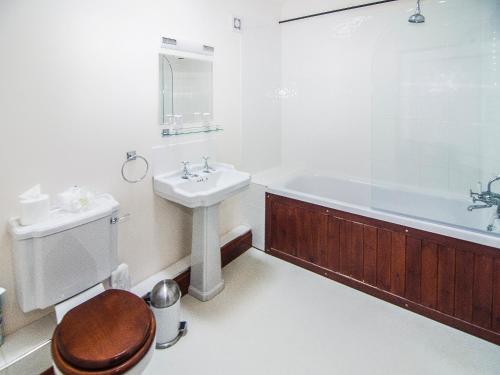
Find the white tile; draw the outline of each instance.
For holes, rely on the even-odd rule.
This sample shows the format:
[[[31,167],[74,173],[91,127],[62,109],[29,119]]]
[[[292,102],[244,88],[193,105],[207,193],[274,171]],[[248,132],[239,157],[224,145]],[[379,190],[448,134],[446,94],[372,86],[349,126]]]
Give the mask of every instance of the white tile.
[[[42,344],[46,342],[50,339],[55,328],[56,323],[54,314],[50,314],[19,330],[12,334],[7,336],[4,345],[1,347],[6,363],[10,364],[14,362]]]
[[[248,206],[244,208],[244,220],[246,224],[252,228],[253,246],[261,250],[265,249],[264,248],[265,226],[265,207]]]
[[[439,165],[427,164],[423,164],[420,169],[420,187],[427,189],[431,189],[441,191],[447,191],[449,186],[449,176],[447,167],[440,167]]]
[[[385,375],[396,374],[414,375],[429,374],[447,375],[468,374],[495,375],[500,373],[500,347],[395,306],[282,261],[256,250],[251,250],[224,268],[225,290],[210,302],[200,302],[187,295],[182,301],[182,313],[189,326],[189,333],[176,346],[164,351],[157,351],[144,375],[164,374],[167,368],[171,374],[191,374],[202,373],[207,375],[294,374],[359,374],[364,373]]]
[[[265,222],[265,195],[266,189],[263,185],[252,183],[249,188],[245,193],[245,195],[242,200],[242,219],[244,223],[252,228],[253,246],[262,250],[264,249],[264,234],[265,230],[264,226]]]
[[[8,375],[22,374],[25,375],[38,375],[48,369],[52,366],[52,361],[50,349],[50,342],[48,342],[27,355],[26,355],[8,367],[7,372]]]
[[[6,365],[6,363],[3,352],[1,346],[0,349],[0,375],[5,375],[6,371],[3,370]]]

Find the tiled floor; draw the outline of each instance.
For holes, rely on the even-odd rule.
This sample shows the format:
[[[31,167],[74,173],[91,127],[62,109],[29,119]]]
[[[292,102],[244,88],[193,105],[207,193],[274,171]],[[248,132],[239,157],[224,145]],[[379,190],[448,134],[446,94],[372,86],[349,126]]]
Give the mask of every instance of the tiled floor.
[[[174,347],[164,351],[157,351],[145,374],[203,374],[232,375],[257,374],[261,375],[328,374],[426,374],[468,374],[500,374],[500,347],[489,343],[364,294],[255,250],[251,250],[223,269],[227,288],[211,302],[202,303],[189,296],[182,299],[184,318],[188,321],[190,332]]]

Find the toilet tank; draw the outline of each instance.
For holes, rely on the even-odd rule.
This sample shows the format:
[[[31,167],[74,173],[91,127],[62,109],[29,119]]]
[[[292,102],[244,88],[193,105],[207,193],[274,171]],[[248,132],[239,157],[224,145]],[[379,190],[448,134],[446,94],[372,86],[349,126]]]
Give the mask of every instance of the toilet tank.
[[[69,298],[107,279],[118,265],[117,242],[117,226],[112,219],[117,217],[119,205],[111,195],[104,194],[97,197],[94,203],[87,210],[77,213],[69,213],[58,209],[52,210],[48,220],[31,226],[21,226],[17,218],[9,220],[9,231],[12,236],[12,250],[16,281],[16,291],[19,304],[24,313],[37,309],[43,309]]]

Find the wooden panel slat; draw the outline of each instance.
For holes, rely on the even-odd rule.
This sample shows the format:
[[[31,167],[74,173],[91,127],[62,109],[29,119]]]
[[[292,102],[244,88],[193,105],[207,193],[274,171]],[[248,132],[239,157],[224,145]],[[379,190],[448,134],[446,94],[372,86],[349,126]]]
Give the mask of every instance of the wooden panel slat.
[[[490,256],[476,255],[474,262],[474,275],[473,298],[473,323],[485,328],[491,328],[492,322],[492,312],[493,264],[493,260]]]
[[[333,271],[338,272],[340,268],[340,220],[332,216],[328,216],[328,229],[327,258],[327,263],[325,267]]]
[[[455,316],[460,319],[468,322],[472,321],[472,299],[473,281],[474,259],[474,254],[470,252],[456,249],[455,262]]]
[[[369,284],[375,286],[377,285],[377,228],[369,226],[364,226],[364,232],[363,251],[364,255],[363,274],[364,281]]]
[[[298,207],[295,210],[296,217],[301,218],[297,222],[297,228],[296,247],[297,249],[296,256],[300,258],[313,263],[317,260],[318,254],[315,253],[315,250],[312,245],[313,238],[312,227],[312,211]]]
[[[327,249],[328,237],[328,215],[321,212],[314,212],[312,215],[312,226],[311,230],[312,234],[312,240],[313,254],[315,254],[316,259],[309,259],[312,263],[326,267],[328,262]]]
[[[391,287],[391,264],[392,242],[392,235],[391,231],[383,229],[378,229],[377,250],[377,284],[378,288],[389,291]]]
[[[391,265],[391,292],[400,296],[405,296],[405,282],[406,250],[406,237],[404,234],[393,232],[392,235],[392,242]]]
[[[424,240],[422,244],[421,288],[421,303],[426,306],[434,309],[437,308],[437,287],[438,283],[437,279],[438,271],[438,247],[436,243]]]
[[[351,246],[351,229],[352,223],[345,220],[341,220],[340,223],[340,273],[346,275],[350,275],[350,268]]]
[[[296,255],[294,249],[291,249],[289,245],[289,240],[291,235],[290,220],[290,211],[288,206],[277,202],[273,202],[273,210],[271,218],[271,222],[272,230],[276,231],[275,235],[271,237],[272,239],[271,244],[272,248],[292,255]]]
[[[351,234],[351,273],[352,277],[360,281],[364,280],[363,279],[363,248],[364,228],[363,224],[356,223],[352,223]]]
[[[328,217],[324,214],[320,212],[302,208],[296,208],[295,214],[297,219],[296,223],[297,229],[296,245],[298,257],[314,264],[320,265],[324,261],[326,250],[327,231]]]
[[[422,259],[421,254],[421,240],[413,238],[414,237],[407,236],[406,241],[406,297],[410,300],[414,302],[420,303],[421,297],[421,263]]]
[[[453,315],[454,311],[454,298],[455,266],[455,249],[443,246],[438,246],[438,292],[437,296],[438,300],[438,310],[447,314]]]
[[[492,329],[495,331],[500,333],[500,258],[496,258],[494,265],[494,283],[493,287],[494,295],[493,307],[492,322]]]

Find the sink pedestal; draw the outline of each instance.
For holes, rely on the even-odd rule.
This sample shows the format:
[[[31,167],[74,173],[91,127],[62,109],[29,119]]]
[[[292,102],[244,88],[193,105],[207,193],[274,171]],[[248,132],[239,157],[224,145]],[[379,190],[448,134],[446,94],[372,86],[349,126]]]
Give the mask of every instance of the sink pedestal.
[[[200,207],[194,208],[193,217],[193,230],[192,241],[191,264],[191,276],[189,290],[189,294],[202,301],[207,301],[213,298],[223,290],[224,286],[224,280],[222,279],[221,258],[219,236],[218,213],[219,204],[206,207]]]

